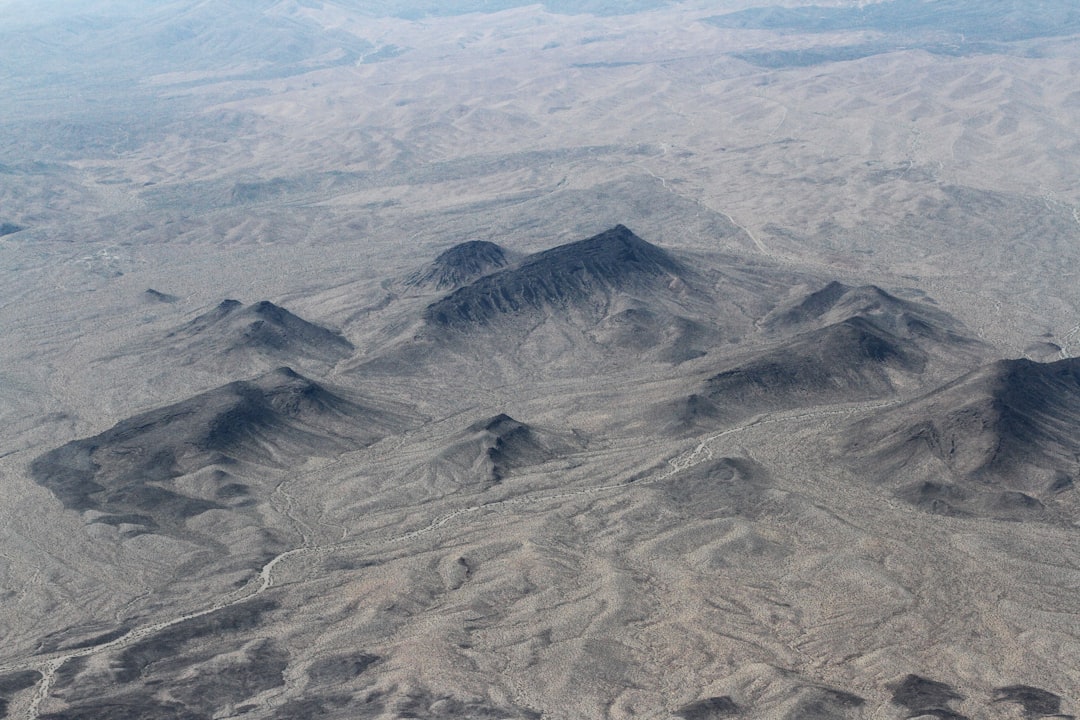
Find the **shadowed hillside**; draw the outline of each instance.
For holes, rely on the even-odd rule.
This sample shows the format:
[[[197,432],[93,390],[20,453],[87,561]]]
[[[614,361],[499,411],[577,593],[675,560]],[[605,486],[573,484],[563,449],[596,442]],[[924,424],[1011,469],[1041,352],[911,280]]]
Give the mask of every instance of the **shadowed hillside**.
[[[485,241],[469,241],[452,247],[442,253],[426,268],[415,273],[406,280],[407,285],[429,290],[446,291],[455,289],[492,272],[506,267],[508,263],[505,252],[499,245]]]
[[[1010,518],[1046,515],[1061,502],[1072,504],[1080,465],[1080,359],[1068,359],[1046,364],[1025,360],[1003,360],[973,372],[921,398],[891,410],[854,431],[844,447],[874,471],[873,475],[891,483],[901,478],[906,482],[898,491],[902,498],[934,513],[988,515]]]
[[[265,481],[307,457],[334,455],[371,444],[401,424],[393,414],[357,404],[285,367],[251,381],[234,382],[173,405],[137,415],[96,436],[68,443],[37,458],[30,467],[34,480],[51,491],[68,509],[91,513],[91,522],[125,526],[132,532],[182,533],[186,521],[210,510],[246,508],[253,500],[264,499],[274,487]],[[192,478],[182,484],[177,479],[186,476]]]

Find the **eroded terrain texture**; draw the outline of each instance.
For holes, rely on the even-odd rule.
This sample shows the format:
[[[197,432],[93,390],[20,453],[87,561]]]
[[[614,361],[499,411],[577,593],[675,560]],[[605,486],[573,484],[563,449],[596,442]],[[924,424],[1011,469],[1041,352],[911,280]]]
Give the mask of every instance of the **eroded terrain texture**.
[[[1080,358],[1080,232],[1077,13],[1070,3],[870,2],[649,2],[248,2],[217,8],[191,1],[29,4],[0,1],[0,33],[15,72],[0,75],[0,422],[0,717],[37,719],[602,718],[846,720],[1070,718],[1080,712]]]

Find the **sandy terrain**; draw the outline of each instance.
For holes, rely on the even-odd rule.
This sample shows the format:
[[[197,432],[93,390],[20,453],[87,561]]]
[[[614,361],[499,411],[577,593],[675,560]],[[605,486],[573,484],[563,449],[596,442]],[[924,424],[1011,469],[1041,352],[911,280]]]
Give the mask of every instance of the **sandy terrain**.
[[[759,3],[657,3],[633,15],[571,14],[541,4],[446,17],[372,17],[346,2],[245,3],[217,18],[184,1],[139,14],[118,3],[98,23],[77,14],[33,24],[15,3],[0,3],[0,39],[16,50],[0,114],[0,566],[0,716],[24,718],[1005,718],[1065,716],[1080,712],[1080,581],[1076,449],[1080,400],[1071,359],[1080,347],[1080,94],[1074,29],[943,52],[941,42],[869,28],[809,32],[729,26],[708,19]],[[577,244],[557,255],[535,255],[622,225],[647,245]],[[485,253],[449,270],[432,263],[452,246],[480,239]],[[258,15],[262,34],[237,31],[245,12]],[[828,302],[813,294],[841,281]]]

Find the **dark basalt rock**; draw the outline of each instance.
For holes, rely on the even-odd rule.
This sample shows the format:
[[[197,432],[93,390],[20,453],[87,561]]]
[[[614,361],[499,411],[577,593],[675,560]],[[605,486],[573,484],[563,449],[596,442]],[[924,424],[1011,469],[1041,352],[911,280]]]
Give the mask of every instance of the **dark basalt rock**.
[[[717,720],[738,714],[740,710],[739,706],[728,696],[721,696],[708,698],[683,706],[674,713],[685,720]]]
[[[1061,712],[1061,697],[1043,689],[1025,685],[1016,685],[995,689],[994,694],[994,702],[1000,702],[1015,703],[1023,706],[1025,714],[1032,717],[1056,715]]]
[[[835,281],[808,295],[794,305],[776,309],[763,320],[763,327],[773,331],[790,331],[837,324],[856,317],[880,330],[902,339],[929,340],[956,345],[969,345],[973,342],[965,336],[961,324],[950,315],[928,304],[903,300],[873,285],[853,287]]]
[[[909,675],[891,687],[893,694],[891,699],[893,703],[909,710],[913,716],[930,715],[941,718],[954,718],[958,720],[963,717],[948,707],[951,702],[964,699],[964,696],[958,693],[950,685],[913,674]]]
[[[192,497],[176,490],[172,483],[175,478],[213,466],[248,465],[269,469],[287,460],[336,453],[370,444],[385,434],[389,415],[348,400],[285,367],[250,381],[235,382],[169,406],[137,415],[98,435],[64,445],[37,458],[30,466],[31,476],[70,509],[103,513],[95,522],[140,525],[144,531],[177,532],[187,519],[209,510],[227,507],[220,502],[246,489],[232,482],[225,471],[214,475],[222,484],[214,497]]]
[[[4,674],[0,674],[0,720],[8,717],[9,697],[16,693],[31,688],[41,680],[41,675],[38,671],[28,670]]]
[[[804,334],[739,366],[715,375],[707,381],[704,396],[718,407],[717,414],[739,415],[786,407],[802,406],[825,402],[851,401],[886,396],[894,391],[888,372],[897,371],[913,374],[921,372],[926,362],[925,355],[913,344],[876,327],[862,318],[850,318],[838,324]]]
[[[160,303],[175,303],[179,298],[173,295],[161,292],[152,288],[149,288],[143,292],[143,298],[149,302]]]
[[[321,685],[347,682],[355,678],[381,659],[379,656],[365,653],[355,653],[326,658],[316,662],[308,668],[307,673],[312,681]]]
[[[537,430],[505,414],[500,414],[474,423],[456,437],[455,441],[442,453],[436,467],[441,467],[451,475],[467,478],[470,483],[480,480],[487,484],[499,483],[517,469],[546,462],[574,448],[562,439],[541,430]]]
[[[246,306],[236,300],[226,299],[212,310],[199,316],[168,335],[168,340],[181,342],[181,354],[185,351],[196,359],[207,355],[216,356],[250,353],[288,361],[292,358],[309,358],[331,364],[349,356],[355,347],[337,332],[312,323],[269,301],[262,301]]]
[[[806,687],[801,689],[794,707],[784,717],[789,720],[851,720],[855,717],[861,717],[859,710],[866,703],[863,698],[854,694],[826,687]]]
[[[41,716],[54,720],[104,718],[208,720],[226,706],[240,703],[265,691],[285,685],[283,675],[289,660],[288,652],[271,638],[247,638],[277,606],[273,600],[257,598],[177,623],[141,639],[112,656],[107,674],[89,671],[84,663],[68,662],[65,667],[71,666],[62,682],[55,683],[54,688],[70,707],[62,711]],[[168,692],[164,696],[160,689],[167,684]]]
[[[452,247],[438,255],[433,263],[425,269],[414,274],[405,281],[407,285],[430,288],[443,291],[454,289],[507,266],[508,262],[504,249],[495,243],[484,241],[469,241]]]
[[[520,314],[552,306],[566,306],[584,303],[593,297],[615,291],[652,284],[663,278],[678,277],[683,271],[679,263],[665,251],[641,239],[622,225],[596,236],[532,255],[516,267],[485,276],[430,305],[424,312],[424,320],[433,326],[462,327],[487,324],[500,317]]]
[[[885,475],[898,472],[922,473],[923,477],[899,492],[901,497],[920,506],[947,503],[951,513],[964,512],[1016,520],[1043,517],[1062,494],[1073,490],[1076,474],[1076,458],[1080,453],[1080,359],[1069,359],[1045,364],[1024,359],[1001,361],[974,371],[918,399],[888,411],[873,421],[854,429],[845,450],[861,456]]]

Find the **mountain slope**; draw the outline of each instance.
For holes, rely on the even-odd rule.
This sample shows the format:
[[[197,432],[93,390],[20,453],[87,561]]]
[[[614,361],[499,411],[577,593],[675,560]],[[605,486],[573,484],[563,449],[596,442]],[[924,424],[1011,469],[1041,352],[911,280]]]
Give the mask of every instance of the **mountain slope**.
[[[498,415],[475,422],[458,435],[433,464],[434,474],[451,478],[463,485],[492,485],[500,482],[517,470],[540,464],[564,456],[578,448],[563,438],[518,421],[506,414]]]
[[[441,253],[425,268],[416,272],[406,279],[405,284],[414,287],[439,291],[446,291],[458,288],[494,271],[507,267],[508,261],[504,249],[497,244],[485,241],[470,241],[456,245]]]
[[[204,362],[208,358],[232,362],[262,361],[268,363],[291,363],[308,360],[332,364],[350,355],[354,349],[351,343],[338,333],[310,322],[269,301],[262,301],[245,306],[237,300],[226,299],[211,311],[198,316],[166,337],[167,341],[178,343],[180,351],[188,362]]]
[[[930,511],[947,514],[989,514],[1008,518],[1047,514],[1052,506],[1075,503],[1074,490],[1080,467],[1080,359],[1069,359],[1045,364],[1022,359],[1000,361],[970,373],[941,388],[855,428],[843,449],[861,459],[860,465],[875,468],[875,476],[904,481],[897,493],[907,500]]]
[[[917,346],[879,328],[863,318],[855,317],[824,328],[799,335],[777,348],[709,378],[703,395],[716,406],[717,415],[738,416],[783,408],[862,400],[889,395],[894,391],[892,377],[897,374],[916,375],[924,369],[927,357]]]
[[[619,226],[588,239],[555,248],[532,255],[516,267],[485,276],[430,305],[424,312],[424,321],[433,326],[466,330],[471,327],[485,325],[505,317],[540,311],[544,308],[603,303],[609,293],[652,286],[679,279],[685,270],[670,254],[638,237],[625,226]]]
[[[269,494],[273,488],[272,477],[307,457],[334,455],[373,443],[400,425],[399,419],[390,413],[351,401],[285,367],[252,380],[231,383],[181,402],[134,416],[95,436],[68,443],[37,458],[29,467],[34,481],[51,491],[66,508],[86,513],[89,522],[125,526],[129,533],[154,532],[182,535],[187,521],[209,510],[240,509]]]
[[[644,362],[676,364],[701,355],[723,334],[714,322],[728,307],[734,308],[724,322],[751,325],[738,301],[720,305],[710,294],[709,279],[665,250],[645,241],[621,224],[596,236],[529,255],[519,262],[480,277],[416,311],[405,302],[387,315],[387,321],[374,352],[358,359],[351,369],[387,375],[422,373],[429,376],[449,373],[459,383],[470,378],[483,383],[517,382],[524,375],[566,376],[587,369],[603,373],[629,356]]]
[[[902,300],[875,286],[851,287],[834,281],[823,288],[773,309],[758,324],[769,346],[730,364],[729,368],[707,378],[699,391],[677,404],[677,426],[683,427],[703,421],[732,420],[763,412],[825,404],[854,402],[892,396],[899,390],[917,387],[931,371],[939,374],[955,367],[971,367],[982,346],[968,338],[959,322],[931,305]]]
[[[924,339],[953,343],[972,342],[965,337],[962,326],[948,314],[926,303],[919,303],[901,299],[874,285],[853,287],[834,281],[817,291],[810,293],[793,304],[781,305],[762,320],[762,326],[772,332],[780,333],[825,327],[856,317],[864,319],[880,329],[902,338]]]

